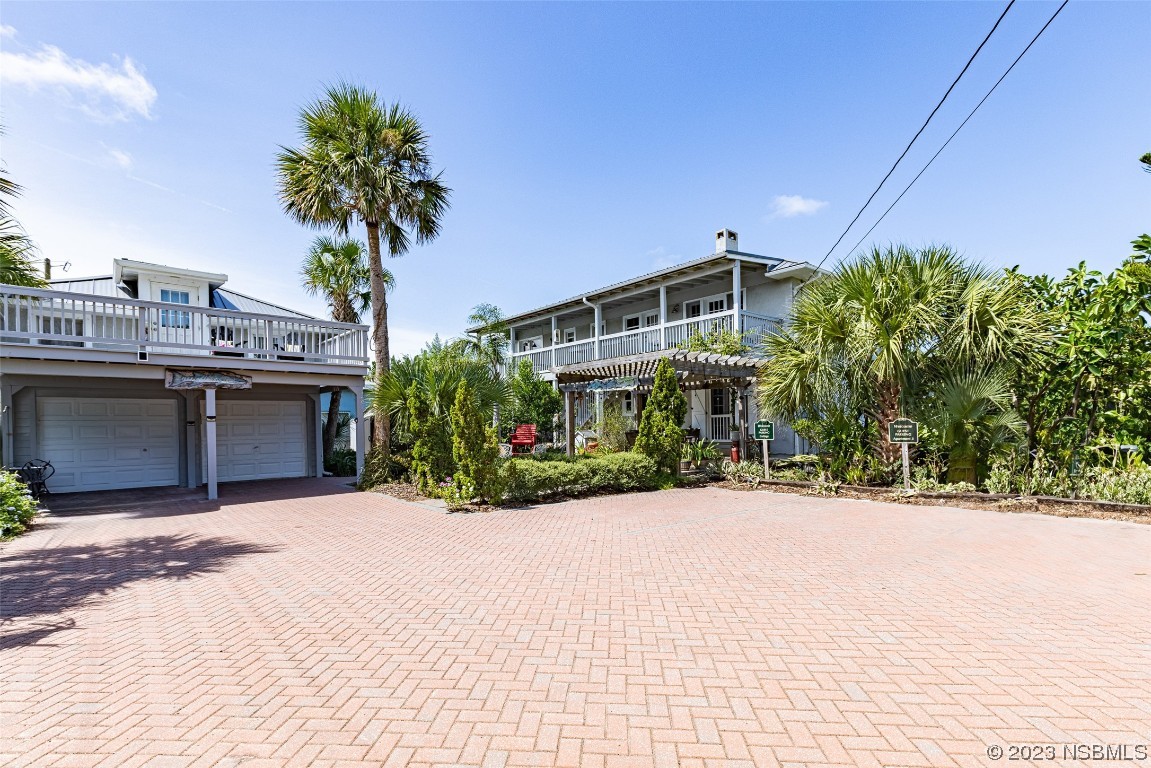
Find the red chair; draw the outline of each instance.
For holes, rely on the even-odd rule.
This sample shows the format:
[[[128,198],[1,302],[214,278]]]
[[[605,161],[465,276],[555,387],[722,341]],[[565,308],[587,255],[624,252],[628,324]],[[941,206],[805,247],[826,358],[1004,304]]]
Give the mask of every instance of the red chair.
[[[523,449],[518,452],[531,452],[536,443],[537,435],[537,429],[535,424],[525,424],[523,425],[517,425],[511,435],[509,440],[514,454],[518,449]]]

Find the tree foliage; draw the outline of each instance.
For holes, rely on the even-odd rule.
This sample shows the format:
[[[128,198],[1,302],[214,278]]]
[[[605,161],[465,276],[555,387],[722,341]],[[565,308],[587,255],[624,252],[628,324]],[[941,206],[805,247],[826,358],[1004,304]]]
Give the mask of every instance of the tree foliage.
[[[710,353],[733,356],[744,355],[750,351],[750,347],[746,342],[744,334],[721,328],[714,328],[704,333],[696,331],[692,332],[685,341],[680,344],[679,348],[689,351]]]
[[[36,254],[36,247],[14,216],[12,208],[12,200],[21,194],[21,186],[9,177],[6,169],[0,168],[0,283],[23,287],[45,287],[47,282],[35,260]]]
[[[529,360],[523,359],[519,364],[514,375],[509,382],[512,395],[512,404],[508,426],[509,431],[519,424],[535,424],[539,435],[544,442],[554,440],[554,421],[563,410],[563,399],[561,394],[548,382],[542,380]]]
[[[479,408],[466,380],[457,391],[456,398],[451,410],[452,450],[455,466],[449,499],[457,504],[472,501],[498,503],[502,500],[504,483],[501,477],[498,461],[499,453],[498,439],[495,428],[489,425]]]
[[[386,373],[390,364],[385,272],[381,257],[381,240],[393,258],[407,252],[413,239],[420,244],[438,236],[451,192],[433,170],[428,137],[416,116],[398,104],[384,105],[374,91],[343,83],[328,88],[324,96],[301,111],[299,124],[303,144],[297,149],[282,148],[276,159],[280,200],[286,213],[301,224],[316,228],[331,228],[346,236],[354,224],[361,223],[367,231],[375,367],[378,374]],[[385,418],[373,437],[375,449],[388,452],[390,425]]]
[[[666,359],[661,359],[657,365],[653,388],[641,416],[635,450],[653,459],[661,471],[673,473],[677,471],[685,434],[682,427],[687,411],[687,401],[679,386],[674,369]]]
[[[434,412],[429,401],[414,383],[407,392],[407,425],[413,441],[411,470],[413,481],[425,496],[439,496],[439,484],[452,474],[453,468],[453,454],[449,418],[448,414]]]

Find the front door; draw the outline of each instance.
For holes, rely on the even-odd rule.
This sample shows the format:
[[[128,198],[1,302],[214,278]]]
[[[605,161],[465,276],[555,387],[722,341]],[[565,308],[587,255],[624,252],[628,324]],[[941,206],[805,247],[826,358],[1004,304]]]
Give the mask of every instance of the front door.
[[[196,338],[192,313],[175,308],[164,308],[159,310],[155,328],[157,341],[164,342],[186,344],[201,343]],[[153,284],[153,297],[166,304],[185,305],[198,304],[198,293],[196,289],[182,286]]]

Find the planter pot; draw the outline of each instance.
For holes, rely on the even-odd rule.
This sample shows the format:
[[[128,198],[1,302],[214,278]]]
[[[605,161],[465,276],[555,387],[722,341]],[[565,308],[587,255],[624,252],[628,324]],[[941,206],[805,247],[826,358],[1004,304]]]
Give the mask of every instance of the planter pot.
[[[679,463],[679,469],[680,473],[688,472],[691,468],[691,461],[681,460]]]

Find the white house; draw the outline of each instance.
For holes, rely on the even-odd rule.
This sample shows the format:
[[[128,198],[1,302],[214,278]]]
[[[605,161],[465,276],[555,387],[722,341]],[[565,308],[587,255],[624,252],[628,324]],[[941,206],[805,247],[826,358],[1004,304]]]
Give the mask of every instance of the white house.
[[[368,356],[367,327],[319,319],[226,289],[227,275],[116,258],[110,277],[53,280],[47,290],[0,285],[0,447],[4,465],[17,467],[30,459],[49,460],[57,471],[48,484],[53,493],[156,486],[207,486],[208,498],[215,498],[217,482],[322,475],[320,394],[335,387],[352,391],[360,414]],[[359,465],[362,469],[365,430],[356,430]]]
[[[545,379],[554,380],[575,365],[587,371],[589,361],[607,362],[642,358],[682,348],[692,335],[722,330],[740,333],[755,352],[763,337],[776,331],[786,317],[797,288],[817,271],[815,265],[740,251],[737,233],[725,228],[715,233],[715,251],[707,256],[512,315],[508,319],[511,335],[510,368],[527,358]],[[731,386],[688,388],[689,412],[685,426],[711,441],[729,442],[730,427],[737,410]],[[786,424],[777,426],[772,452],[791,454],[808,449]],[[619,391],[624,412],[634,416],[642,406],[642,386],[634,392]],[[576,426],[590,417],[594,398],[582,397],[575,407]],[[745,414],[755,418],[754,398],[743,392]]]

